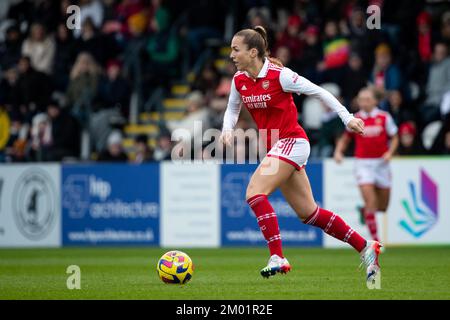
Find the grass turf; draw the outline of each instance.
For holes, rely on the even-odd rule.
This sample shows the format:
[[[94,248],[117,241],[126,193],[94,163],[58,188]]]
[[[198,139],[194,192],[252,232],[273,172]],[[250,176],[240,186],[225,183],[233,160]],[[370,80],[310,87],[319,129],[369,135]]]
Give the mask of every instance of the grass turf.
[[[267,261],[267,249],[261,248],[189,249],[181,249],[190,255],[196,265],[192,281],[183,286],[163,284],[156,274],[156,264],[160,256],[167,250],[159,248],[74,248],[52,249],[0,249],[0,299],[175,299],[179,300],[192,299],[450,299],[450,247],[414,247],[390,248],[379,258],[382,266],[381,290],[368,290],[365,284],[363,271],[358,271],[359,257],[353,250],[298,248],[285,248],[285,253],[294,269],[287,275],[277,275],[269,279],[263,279],[258,273]],[[68,290],[66,286],[67,277],[66,270],[69,265],[78,265],[81,269],[81,290]]]

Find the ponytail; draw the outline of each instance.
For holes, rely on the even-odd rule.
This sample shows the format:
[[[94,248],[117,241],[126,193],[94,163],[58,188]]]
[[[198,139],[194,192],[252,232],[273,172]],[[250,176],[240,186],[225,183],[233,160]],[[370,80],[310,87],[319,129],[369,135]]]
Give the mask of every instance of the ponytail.
[[[245,29],[240,31],[235,34],[235,36],[239,36],[243,37],[243,42],[247,45],[249,49],[256,48],[258,51],[258,57],[262,60],[266,58],[272,63],[280,67],[284,67],[280,60],[270,56],[267,33],[264,27],[258,25],[251,29]]]
[[[253,28],[253,30],[257,32],[262,38],[264,43],[264,57],[267,57],[269,54],[269,48],[268,44],[267,33],[264,27],[258,25]]]

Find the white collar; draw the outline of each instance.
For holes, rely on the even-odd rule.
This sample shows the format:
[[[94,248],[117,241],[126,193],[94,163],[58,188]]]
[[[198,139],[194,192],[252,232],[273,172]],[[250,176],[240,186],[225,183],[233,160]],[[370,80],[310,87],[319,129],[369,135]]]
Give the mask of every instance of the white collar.
[[[365,119],[369,118],[374,117],[379,113],[380,109],[378,107],[374,108],[371,112],[367,112],[362,110],[360,110],[361,117],[364,119]]]
[[[262,78],[266,77],[268,70],[270,61],[268,60],[270,59],[265,58],[263,66],[260,71],[258,75],[257,74],[257,78]],[[245,73],[247,77],[251,77],[250,76],[247,71],[243,72]]]

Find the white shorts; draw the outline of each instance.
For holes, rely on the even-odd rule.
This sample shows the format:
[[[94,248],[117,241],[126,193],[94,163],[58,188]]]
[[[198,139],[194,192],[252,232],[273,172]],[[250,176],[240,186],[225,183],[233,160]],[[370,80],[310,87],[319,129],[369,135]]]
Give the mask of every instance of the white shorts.
[[[391,188],[391,174],[390,165],[382,159],[376,158],[378,159],[356,159],[355,164],[354,171],[358,185],[371,184],[375,185],[381,188]]]
[[[275,157],[286,162],[290,164],[296,168],[296,170],[301,170],[307,163],[310,152],[310,146],[309,141],[303,138],[286,138],[278,141],[270,150],[267,154],[268,157]]]

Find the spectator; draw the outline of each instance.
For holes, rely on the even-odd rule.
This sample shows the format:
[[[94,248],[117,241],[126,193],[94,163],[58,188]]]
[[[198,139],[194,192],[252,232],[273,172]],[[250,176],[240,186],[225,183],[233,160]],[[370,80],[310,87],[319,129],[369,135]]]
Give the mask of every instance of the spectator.
[[[202,141],[203,130],[210,127],[209,120],[209,110],[205,106],[205,99],[203,94],[199,91],[194,91],[189,94],[187,99],[186,116],[182,120],[178,121],[171,121],[167,123],[167,127],[173,132],[174,130],[181,129],[185,131],[178,131],[186,134],[182,139],[184,143],[190,144],[192,140],[200,139],[196,141]]]
[[[147,47],[147,51],[150,59],[148,69],[148,73],[151,73],[152,81],[153,85],[161,85],[168,87],[170,80],[176,77],[179,73],[178,62],[180,45],[176,28],[171,28],[170,23],[170,16],[168,10],[163,7],[159,7],[156,12],[154,17],[151,22],[154,30],[154,33],[149,36]]]
[[[171,158],[171,153],[173,145],[170,132],[167,130],[161,130],[157,141],[157,145],[154,151],[154,159],[157,161],[170,160]]]
[[[441,20],[440,37],[440,41],[444,43],[448,46],[450,46],[450,11],[446,11],[442,16]]]
[[[370,53],[373,52],[374,46],[373,44],[377,42],[379,37],[379,33],[376,29],[372,30],[368,30],[366,26],[366,18],[365,13],[360,7],[355,7],[351,12],[348,22],[347,31],[346,35],[350,41],[351,48],[352,52],[356,53],[365,63],[368,66],[372,65],[373,61],[373,57]]]
[[[430,68],[430,70],[426,87],[426,91],[427,97],[425,102],[420,109],[420,116],[422,120],[422,124],[425,125],[440,118],[440,104],[445,93],[450,90],[450,59],[448,56],[448,47],[443,43],[437,43],[434,48],[433,59]]]
[[[66,93],[66,105],[77,117],[81,123],[84,123],[90,113],[92,112],[94,99],[97,97],[98,93],[99,82],[101,69],[90,54],[86,52],[83,52],[78,55],[70,73],[70,81]]]
[[[336,112],[335,112],[325,104],[321,103],[324,112],[322,115],[321,120],[322,124],[319,130],[317,143],[311,148],[311,157],[324,158],[332,156],[336,145],[337,141],[344,131],[345,127]],[[323,88],[332,93],[336,97],[340,100],[342,99],[339,87],[334,84],[324,84]]]
[[[342,95],[345,102],[343,103],[352,111],[357,112],[359,108],[356,103],[356,99],[355,98],[360,90],[367,85],[367,76],[363,69],[363,63],[361,57],[355,53],[351,53],[348,64],[344,70],[344,75],[342,80],[339,84],[342,89]],[[348,80],[351,79],[351,81]]]
[[[391,50],[387,44],[383,43],[376,47],[375,52],[375,62],[370,78],[371,83],[373,84],[377,94],[381,97],[380,102],[386,98],[386,91],[395,90],[402,90],[402,80],[401,73],[399,69],[396,65],[392,63],[392,59]]]
[[[91,18],[86,18],[81,26],[81,36],[78,38],[76,43],[77,53],[83,52],[87,52],[91,54],[99,65],[105,66],[106,62],[110,59],[116,56],[119,52],[118,47],[113,37],[99,33]]]
[[[297,70],[297,66],[293,65],[291,57],[291,53],[288,47],[284,46],[279,46],[276,51],[275,53],[275,57],[280,60],[280,61],[284,66],[288,67],[293,70]]]
[[[31,135],[31,142],[30,147],[28,153],[28,158],[33,161],[44,161],[45,159],[46,149],[50,146],[51,142],[51,130],[50,121],[46,113],[39,113],[34,116],[32,120]]]
[[[418,37],[417,50],[419,54],[420,58],[423,63],[429,63],[432,57],[432,43],[431,22],[431,18],[430,14],[424,11],[418,15],[416,20],[418,32]]]
[[[113,130],[110,134],[107,141],[107,148],[101,152],[97,160],[101,162],[127,162],[128,158],[123,150],[122,143],[123,140],[121,132],[117,130]]]
[[[142,164],[142,163],[154,161],[153,156],[153,150],[148,144],[148,139],[146,135],[138,135],[135,139],[135,149],[136,151],[135,156],[132,162],[138,164]]]
[[[108,61],[106,69],[106,79],[105,79],[99,83],[99,90],[100,98],[102,102],[106,108],[110,108],[117,107],[123,113],[124,117],[128,117],[129,113],[129,105],[131,93],[131,89],[129,84],[127,80],[121,75],[121,62],[115,59]]]
[[[131,16],[144,10],[144,6],[142,0],[134,0],[130,1],[122,1],[117,5],[115,9],[116,13],[116,19],[121,25],[120,29],[124,37],[129,38],[130,34],[128,20]]]
[[[148,25],[148,20],[147,15],[143,12],[139,12],[132,15],[127,19],[127,23],[130,34],[130,36],[126,44],[126,47],[124,51],[124,69],[126,77],[133,83],[133,90],[138,92],[142,101],[143,97],[143,75],[142,71],[144,68],[144,58],[146,55],[145,49],[147,44],[148,39],[146,34],[146,30]]]
[[[347,64],[350,52],[350,42],[344,36],[340,34],[336,21],[328,21],[325,25],[325,37],[323,43],[323,61],[319,65],[319,71],[323,72],[322,76],[323,76],[322,82],[326,81],[329,82],[339,83],[342,76],[343,68]]]
[[[48,75],[52,73],[53,63],[56,47],[55,42],[52,36],[47,34],[46,29],[44,25],[40,23],[32,23],[30,30],[30,34],[28,38],[23,42],[22,49],[22,55],[30,57],[32,67],[36,70],[44,73]]]
[[[26,156],[27,140],[29,132],[29,125],[23,122],[20,116],[16,114],[11,116],[11,123],[9,133],[9,138],[5,150],[5,158],[6,162],[22,162],[26,161]]]
[[[3,71],[11,68],[15,66],[18,62],[21,56],[22,46],[22,36],[19,27],[16,25],[12,25],[7,28],[6,32],[5,41],[0,44],[0,67]]]
[[[267,33],[268,46],[271,50],[275,45],[275,41],[276,39],[272,20],[271,19],[271,14],[269,9],[265,6],[258,7],[256,6],[249,9],[247,13],[247,20],[246,27],[253,28],[259,25],[264,27]]]
[[[30,57],[25,56],[20,58],[18,65],[18,74],[19,74],[16,85],[13,85],[15,89],[12,94],[13,105],[15,110],[19,110],[26,119],[26,121],[29,121],[31,117],[40,111],[44,111],[45,107],[53,88],[51,78],[45,74],[35,70],[31,65]]]
[[[60,108],[58,101],[51,101],[46,108],[51,130],[51,137],[49,145],[46,148],[46,152],[44,159],[48,161],[61,161],[68,157],[74,158],[78,158],[80,153],[81,131],[80,125],[76,119],[65,110]]]
[[[217,96],[228,96],[230,93],[231,87],[231,83],[236,70],[235,66],[231,60],[228,60],[222,72],[219,84],[216,89],[215,94]]]
[[[298,61],[302,55],[304,43],[301,39],[300,35],[300,31],[302,23],[301,18],[296,15],[292,15],[288,18],[288,22],[286,28],[277,41],[275,45],[275,52],[277,52],[280,47],[285,47],[289,51],[290,55],[294,61]]]
[[[200,91],[208,97],[211,97],[214,93],[216,89],[219,84],[220,79],[220,75],[212,60],[206,63],[201,70],[195,81],[193,85],[193,89]]]
[[[218,95],[213,97],[210,101],[209,106],[209,122],[212,128],[215,128],[220,130],[222,129],[223,119],[224,114],[227,106],[228,98],[227,100],[227,95]]]
[[[409,121],[415,121],[414,111],[411,106],[406,104],[400,91],[396,90],[388,92],[388,98],[385,104],[380,105],[380,109],[386,111],[390,113],[397,126],[400,126],[400,124]]]
[[[300,69],[301,73],[308,79],[314,82],[318,82],[318,66],[323,57],[323,53],[321,45],[319,41],[319,27],[311,25],[306,29],[305,34],[305,44],[301,61],[301,65]]]
[[[62,92],[66,91],[69,81],[70,68],[73,64],[75,59],[76,51],[76,44],[71,32],[70,33],[65,24],[66,23],[61,23],[57,26],[56,37],[56,49],[53,62],[53,75],[55,82],[56,89]]]
[[[421,141],[420,137],[417,135],[417,131],[416,126],[414,122],[409,121],[401,124],[399,128],[399,146],[396,152],[400,155],[418,155],[422,154],[424,150]]]
[[[15,102],[16,95],[14,94],[18,91],[17,84],[19,73],[17,67],[12,67],[2,72],[2,77],[0,83],[0,104],[9,106],[10,108]]]
[[[90,20],[95,28],[99,28],[103,22],[104,11],[103,13],[103,6],[100,0],[79,0],[80,14],[80,22],[82,26],[86,20]],[[76,38],[80,37],[81,33],[79,29],[74,29],[74,35]]]

